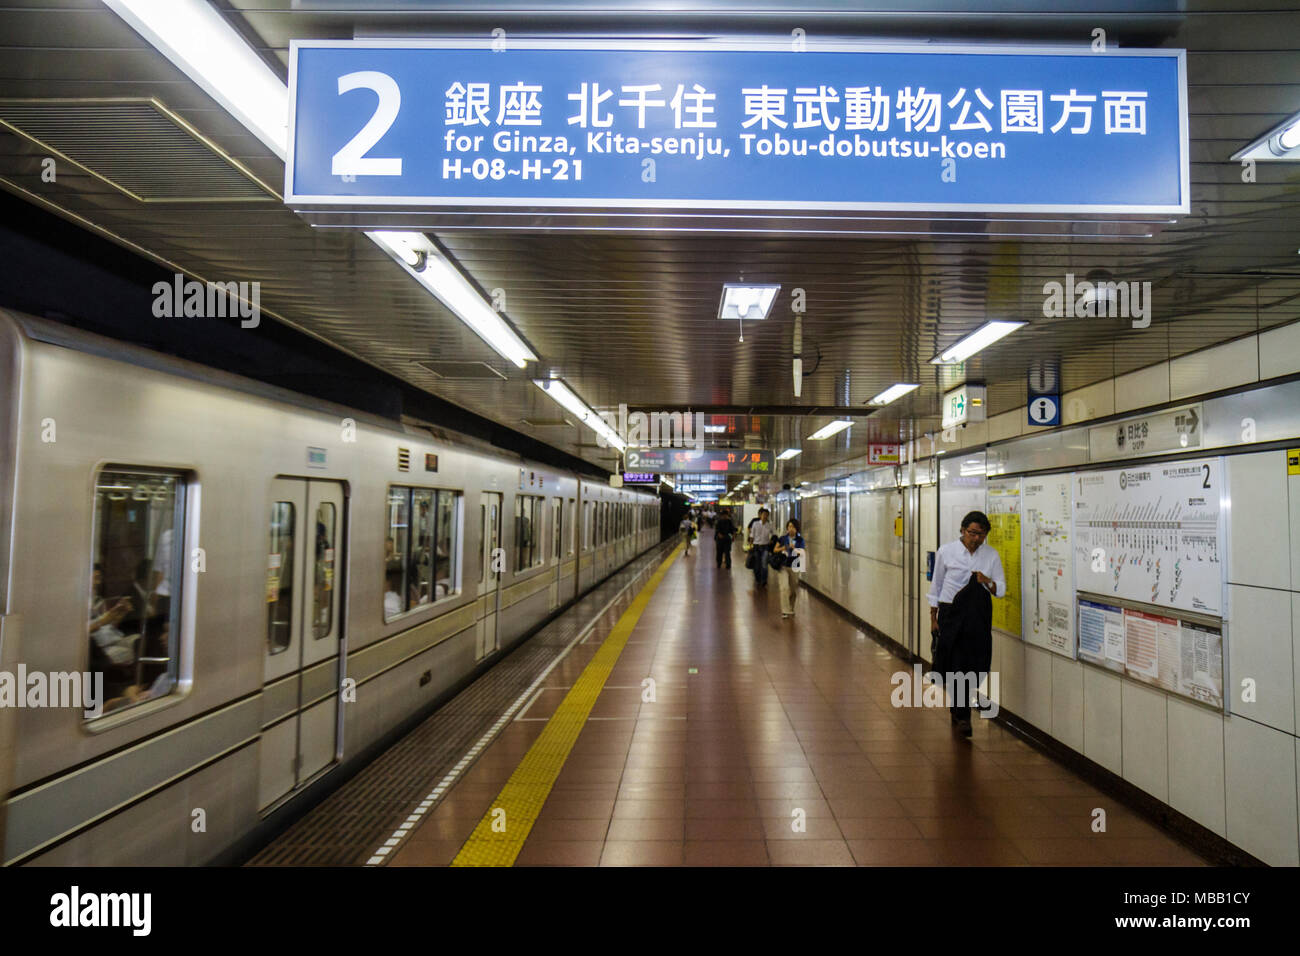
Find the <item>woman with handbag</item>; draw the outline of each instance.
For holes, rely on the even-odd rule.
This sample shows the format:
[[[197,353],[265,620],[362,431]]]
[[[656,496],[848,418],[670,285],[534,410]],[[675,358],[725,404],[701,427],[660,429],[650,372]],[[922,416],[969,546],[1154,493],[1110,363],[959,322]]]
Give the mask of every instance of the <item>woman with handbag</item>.
[[[783,618],[793,617],[799,590],[798,573],[802,573],[806,559],[805,543],[800,532],[799,522],[792,518],[787,522],[786,531],[775,543],[772,557],[773,565],[777,570]]]

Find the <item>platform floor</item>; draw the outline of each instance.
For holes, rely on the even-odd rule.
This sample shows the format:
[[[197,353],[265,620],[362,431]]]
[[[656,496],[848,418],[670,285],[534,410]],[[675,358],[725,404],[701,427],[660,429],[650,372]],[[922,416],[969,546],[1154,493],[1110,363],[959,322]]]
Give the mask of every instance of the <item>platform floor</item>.
[[[804,588],[793,620],[782,620],[776,579],[760,591],[736,548],[731,571],[716,569],[711,532],[705,530],[687,557],[676,552],[614,627],[602,626],[558,664],[535,697],[419,823],[408,826],[384,863],[398,866],[502,865],[1205,865],[1200,856],[991,721],[976,719],[972,740],[955,735],[946,709],[893,707],[890,677],[907,666]],[[1092,832],[1095,808],[1106,810],[1106,832]],[[592,692],[593,670],[608,669],[603,686]],[[654,701],[645,701],[645,677],[654,679]]]

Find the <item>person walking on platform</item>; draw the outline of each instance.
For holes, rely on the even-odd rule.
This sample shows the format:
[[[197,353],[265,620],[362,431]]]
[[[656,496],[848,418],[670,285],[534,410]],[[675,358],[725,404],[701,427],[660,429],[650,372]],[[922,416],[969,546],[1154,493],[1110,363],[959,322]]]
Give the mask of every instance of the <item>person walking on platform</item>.
[[[767,584],[769,565],[768,561],[774,530],[769,521],[769,512],[765,509],[760,509],[757,519],[750,524],[751,554],[756,586],[763,589]]]
[[[931,588],[928,595],[931,612],[933,670],[944,677],[945,685],[952,688],[951,721],[963,736],[971,736],[970,706],[980,674],[987,674],[991,665],[992,641],[991,636],[992,596],[1003,597],[1006,592],[1005,576],[999,555],[986,541],[991,525],[984,512],[972,511],[962,519],[959,539],[942,546],[936,554]]]
[[[724,508],[714,520],[714,530],[716,553],[716,566],[721,568],[725,559],[726,568],[730,570],[732,565],[731,548],[734,536],[737,530],[728,510]]]
[[[782,617],[787,618],[793,617],[799,592],[799,583],[797,575],[803,571],[806,558],[805,542],[801,534],[798,520],[791,518],[786,524],[786,533],[777,540],[774,547],[774,555],[780,557],[781,565],[777,572],[781,599]]]
[[[695,526],[690,514],[688,512],[683,518],[679,526],[679,530],[683,533],[685,541],[685,549],[684,556],[689,556],[690,552],[691,543],[695,536]]]

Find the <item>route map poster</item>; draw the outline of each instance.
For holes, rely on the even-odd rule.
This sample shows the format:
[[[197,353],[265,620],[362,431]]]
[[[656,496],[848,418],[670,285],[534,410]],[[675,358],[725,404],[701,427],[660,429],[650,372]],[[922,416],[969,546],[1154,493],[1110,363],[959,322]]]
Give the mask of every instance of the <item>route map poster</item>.
[[[1022,636],[1025,641],[1069,657],[1075,656],[1074,628],[1075,600],[1073,557],[1071,549],[1071,476],[1064,474],[1026,478],[1022,482],[1021,505],[1022,568]]]
[[[1220,458],[1140,465],[1112,471],[1082,473],[1075,476],[1074,557],[1078,590],[1169,608],[1217,616],[1222,614],[1223,576],[1220,497],[1223,477]]]
[[[1017,479],[990,479],[987,486],[988,514],[991,526],[987,542],[998,553],[1002,563],[1007,585],[1006,594],[997,596],[992,603],[992,626],[1015,636],[1021,636],[1021,517],[1020,513],[1021,481]]]

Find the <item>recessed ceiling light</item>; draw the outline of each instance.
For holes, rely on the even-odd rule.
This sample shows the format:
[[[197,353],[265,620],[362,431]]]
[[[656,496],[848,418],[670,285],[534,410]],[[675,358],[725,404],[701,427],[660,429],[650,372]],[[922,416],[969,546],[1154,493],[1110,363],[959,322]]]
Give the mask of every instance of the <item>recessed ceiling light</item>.
[[[777,456],[777,460],[787,460],[795,457],[801,454],[801,449],[791,448],[786,450]]]
[[[850,427],[853,423],[848,420],[839,420],[830,423],[809,436],[809,440],[824,440]]]
[[[906,384],[900,383],[892,386],[870,399],[869,404],[876,406],[884,406],[919,388],[920,384]]]
[[[781,285],[755,285],[728,283],[724,285],[717,318],[724,319],[759,320],[767,317]]]
[[[963,338],[940,354],[931,359],[931,364],[944,365],[958,364],[1014,331],[1026,325],[1025,321],[1015,321],[995,320],[987,323]]]

